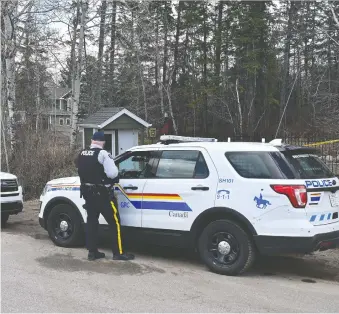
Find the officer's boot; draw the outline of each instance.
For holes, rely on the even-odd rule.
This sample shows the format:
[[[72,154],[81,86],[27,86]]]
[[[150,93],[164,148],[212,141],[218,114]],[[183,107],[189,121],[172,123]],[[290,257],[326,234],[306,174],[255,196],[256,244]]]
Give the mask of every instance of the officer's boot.
[[[120,260],[125,261],[132,260],[136,257],[132,254],[127,253],[119,254],[114,254],[113,252],[113,258],[111,259],[116,260]]]
[[[103,258],[105,257],[105,253],[104,253],[97,251],[89,251],[88,256],[88,260],[92,261],[98,259]]]

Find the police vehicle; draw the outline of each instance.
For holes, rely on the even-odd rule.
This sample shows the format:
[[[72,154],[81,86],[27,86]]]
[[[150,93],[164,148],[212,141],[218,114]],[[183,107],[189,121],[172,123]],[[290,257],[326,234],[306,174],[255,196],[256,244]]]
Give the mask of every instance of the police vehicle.
[[[8,220],[10,215],[15,215],[23,211],[23,191],[22,187],[19,182],[17,176],[13,174],[5,172],[0,172],[1,194],[0,192],[1,212],[1,226],[5,226]]]
[[[134,147],[114,159],[119,169],[120,181],[114,188],[118,203],[124,235],[130,237],[135,242],[141,239],[162,245],[178,245],[182,247],[196,249],[204,263],[214,272],[227,275],[238,275],[249,269],[258,254],[266,255],[291,253],[306,254],[316,250],[334,249],[339,244],[339,180],[320,159],[314,149],[285,145],[278,139],[267,143],[219,142],[215,139],[162,136],[160,143]],[[83,232],[87,214],[83,208],[84,201],[80,196],[79,177],[70,177],[49,181],[42,193],[39,220],[42,227],[48,230],[49,236],[59,246],[69,246],[83,243],[84,238]],[[101,215],[99,219],[101,226],[108,225]]]

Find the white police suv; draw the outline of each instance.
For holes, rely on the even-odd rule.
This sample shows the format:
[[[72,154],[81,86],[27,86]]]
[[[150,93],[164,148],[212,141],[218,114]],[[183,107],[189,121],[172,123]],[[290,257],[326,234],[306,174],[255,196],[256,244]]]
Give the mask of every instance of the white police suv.
[[[135,147],[116,157],[115,161],[119,169],[120,183],[115,188],[124,234],[131,237],[134,242],[143,238],[152,243],[171,245],[197,249],[203,262],[214,272],[229,275],[236,275],[242,273],[250,267],[257,254],[309,253],[316,250],[323,250],[337,247],[339,242],[339,181],[317,155],[313,149],[282,144],[278,139],[268,143],[218,142],[214,139],[192,138],[172,136],[163,136],[160,143]],[[80,196],[78,176],[49,181],[41,196],[41,207],[39,218],[41,226],[47,230],[51,238],[58,246],[69,246],[84,242],[83,226],[86,221],[86,213],[83,207],[84,201]],[[99,221],[102,226],[108,225],[101,215]]]
[[[1,226],[5,226],[8,220],[10,215],[15,215],[23,211],[23,191],[22,187],[19,182],[17,176],[13,174],[4,172],[0,172],[0,178],[1,190],[0,194],[1,210]]]

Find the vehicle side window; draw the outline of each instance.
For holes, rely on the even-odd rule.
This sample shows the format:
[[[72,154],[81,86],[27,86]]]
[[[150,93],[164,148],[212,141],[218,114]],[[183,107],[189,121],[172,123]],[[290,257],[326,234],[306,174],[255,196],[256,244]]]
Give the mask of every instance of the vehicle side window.
[[[299,177],[302,179],[330,178],[335,176],[325,163],[315,154],[300,154],[297,152],[285,152],[284,154],[287,159],[292,166],[297,172]]]
[[[156,152],[152,151],[137,151],[139,152],[134,152],[127,154],[122,158],[115,162],[119,170],[119,175],[120,179],[130,178],[131,179],[143,178],[152,177],[152,164],[154,161],[156,156]]]
[[[157,167],[156,178],[204,178],[208,177],[209,173],[207,165],[203,156],[201,152],[197,151],[191,151],[187,150],[183,151],[176,151],[178,150],[171,151],[163,151]]]
[[[209,172],[208,167],[203,156],[201,152],[199,152],[199,156],[195,167],[195,171],[194,178],[206,178],[209,176]]]
[[[285,177],[277,166],[269,152],[229,152],[225,154],[227,158],[233,167],[238,173],[241,176],[245,178],[268,179],[284,179]]]

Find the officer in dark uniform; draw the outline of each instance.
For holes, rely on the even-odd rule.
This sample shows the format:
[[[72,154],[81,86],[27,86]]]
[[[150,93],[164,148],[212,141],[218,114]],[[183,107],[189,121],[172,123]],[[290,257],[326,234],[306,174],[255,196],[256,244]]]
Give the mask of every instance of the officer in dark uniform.
[[[113,235],[112,252],[113,250],[113,260],[129,260],[134,259],[134,255],[125,253],[123,249],[119,213],[117,209],[117,203],[113,192],[114,190],[113,185],[119,182],[118,175],[118,170],[111,155],[103,149],[105,142],[104,132],[97,132],[93,135],[90,149],[81,151],[78,157],[77,163],[78,171],[81,183],[81,194],[85,201],[84,207],[87,212],[87,232],[86,230],[87,239],[88,259],[93,260],[106,257],[104,253],[98,251],[97,247],[98,225],[98,218],[101,213],[111,228]]]

